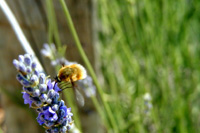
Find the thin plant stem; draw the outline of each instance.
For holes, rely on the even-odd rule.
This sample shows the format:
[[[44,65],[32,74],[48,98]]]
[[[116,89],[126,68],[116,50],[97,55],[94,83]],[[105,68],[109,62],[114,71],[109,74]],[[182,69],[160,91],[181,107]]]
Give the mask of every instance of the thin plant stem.
[[[100,96],[102,102],[106,111],[110,121],[116,133],[117,131],[118,133],[118,130],[114,117],[110,108],[106,101],[105,101],[103,97],[104,93],[102,89],[101,88],[94,71],[84,51],[82,47],[79,39],[74,26],[69,12],[64,0],[60,0],[60,2],[64,11],[70,30],[75,41],[75,43],[84,62],[85,63],[88,70],[90,74],[93,79],[94,83],[96,86]]]
[[[50,34],[49,37],[53,37],[54,36],[56,44],[58,47],[61,47],[61,43],[58,30],[57,24],[56,20],[55,11],[53,7],[53,1],[51,0],[46,0],[46,2],[48,9],[49,23],[49,31],[52,31],[48,34]],[[49,38],[50,42],[51,41],[50,43],[52,43],[52,38]]]
[[[75,103],[72,98],[74,98],[73,93],[74,93],[72,89],[68,89],[67,91],[63,91],[64,93],[65,99],[66,97],[67,102],[72,109],[72,111],[74,115],[73,116],[75,123],[76,127],[81,131],[82,131],[81,128],[81,122],[78,115],[78,106],[77,108],[76,104],[73,103]]]
[[[52,24],[53,26],[52,22],[53,24],[52,20],[54,20],[52,18],[50,4],[49,0],[46,0],[47,9],[48,23],[48,40],[49,44],[53,43],[53,29]]]

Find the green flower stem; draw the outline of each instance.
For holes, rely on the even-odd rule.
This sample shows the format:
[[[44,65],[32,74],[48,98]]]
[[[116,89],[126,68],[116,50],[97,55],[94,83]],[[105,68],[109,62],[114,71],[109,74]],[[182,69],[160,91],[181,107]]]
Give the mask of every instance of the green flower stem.
[[[61,41],[60,41],[58,29],[56,20],[55,11],[53,7],[53,1],[51,0],[46,0],[47,8],[48,15],[49,29],[49,36],[48,34],[49,38],[49,43],[53,43],[53,36],[54,36],[56,43],[57,46],[60,47],[61,47]]]
[[[101,108],[102,107],[98,104],[100,103],[98,102],[96,97],[95,96],[91,96],[92,101],[96,108],[101,117],[101,118],[104,122],[105,124],[106,122],[105,126],[108,126],[109,124],[103,111]]]
[[[73,117],[76,127],[81,131],[82,131],[81,128],[81,122],[78,115],[78,108],[73,100],[74,98],[74,94],[72,93],[74,93],[72,89],[71,88],[66,91],[62,91],[64,92],[64,95],[66,99],[68,104],[72,109],[73,115],[74,113]]]
[[[46,0],[47,10],[48,24],[48,40],[49,44],[53,43],[53,29],[52,24],[53,26],[52,21],[53,19],[52,18],[50,4],[49,0]]]
[[[106,102],[105,101],[103,97],[103,91],[100,86],[98,82],[97,78],[93,69],[84,51],[82,47],[79,39],[74,26],[70,15],[67,7],[64,0],[60,0],[60,2],[64,11],[69,27],[75,41],[75,43],[83,60],[86,65],[88,70],[90,73],[91,77],[92,77],[95,84],[99,93],[101,99],[106,111],[110,121],[116,133],[118,131],[116,123],[110,108]]]

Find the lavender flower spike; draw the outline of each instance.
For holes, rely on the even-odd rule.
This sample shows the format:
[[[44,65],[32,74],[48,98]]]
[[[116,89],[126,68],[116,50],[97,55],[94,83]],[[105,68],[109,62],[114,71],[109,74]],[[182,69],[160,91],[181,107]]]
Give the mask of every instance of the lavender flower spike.
[[[46,132],[49,133],[63,133],[70,129],[73,124],[72,119],[73,114],[71,112],[71,108],[67,108],[63,100],[59,100],[60,97],[58,92],[61,90],[57,85],[53,85],[55,84],[55,82],[51,82],[51,80],[47,80],[47,78],[44,73],[38,71],[37,66],[31,55],[25,54],[24,56],[22,55],[19,56],[19,60],[13,60],[13,63],[16,69],[18,70],[17,79],[22,85],[23,86],[23,90],[22,92],[24,100],[24,104],[29,104],[30,109],[31,108],[35,108],[38,113],[38,115],[37,120],[39,124],[46,128]]]

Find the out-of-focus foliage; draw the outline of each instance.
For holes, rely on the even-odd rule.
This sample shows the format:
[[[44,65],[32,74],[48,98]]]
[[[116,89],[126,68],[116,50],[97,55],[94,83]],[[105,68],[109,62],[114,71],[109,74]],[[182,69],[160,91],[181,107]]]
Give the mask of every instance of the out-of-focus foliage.
[[[104,88],[108,95],[105,96],[109,102],[117,123],[120,130],[126,132],[200,132],[200,101],[200,25],[200,1],[196,0],[155,0],[151,1],[145,0],[98,0],[99,33],[100,47],[100,66],[104,79]],[[146,92],[150,93],[152,97],[152,106],[150,115],[145,114],[145,105],[143,97]]]

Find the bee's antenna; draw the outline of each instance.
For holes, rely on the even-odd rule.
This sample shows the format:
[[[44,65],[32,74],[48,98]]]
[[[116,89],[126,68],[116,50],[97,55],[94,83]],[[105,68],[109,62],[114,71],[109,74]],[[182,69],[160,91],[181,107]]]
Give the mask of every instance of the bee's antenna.
[[[63,68],[65,65],[65,63],[60,64],[62,65]]]

